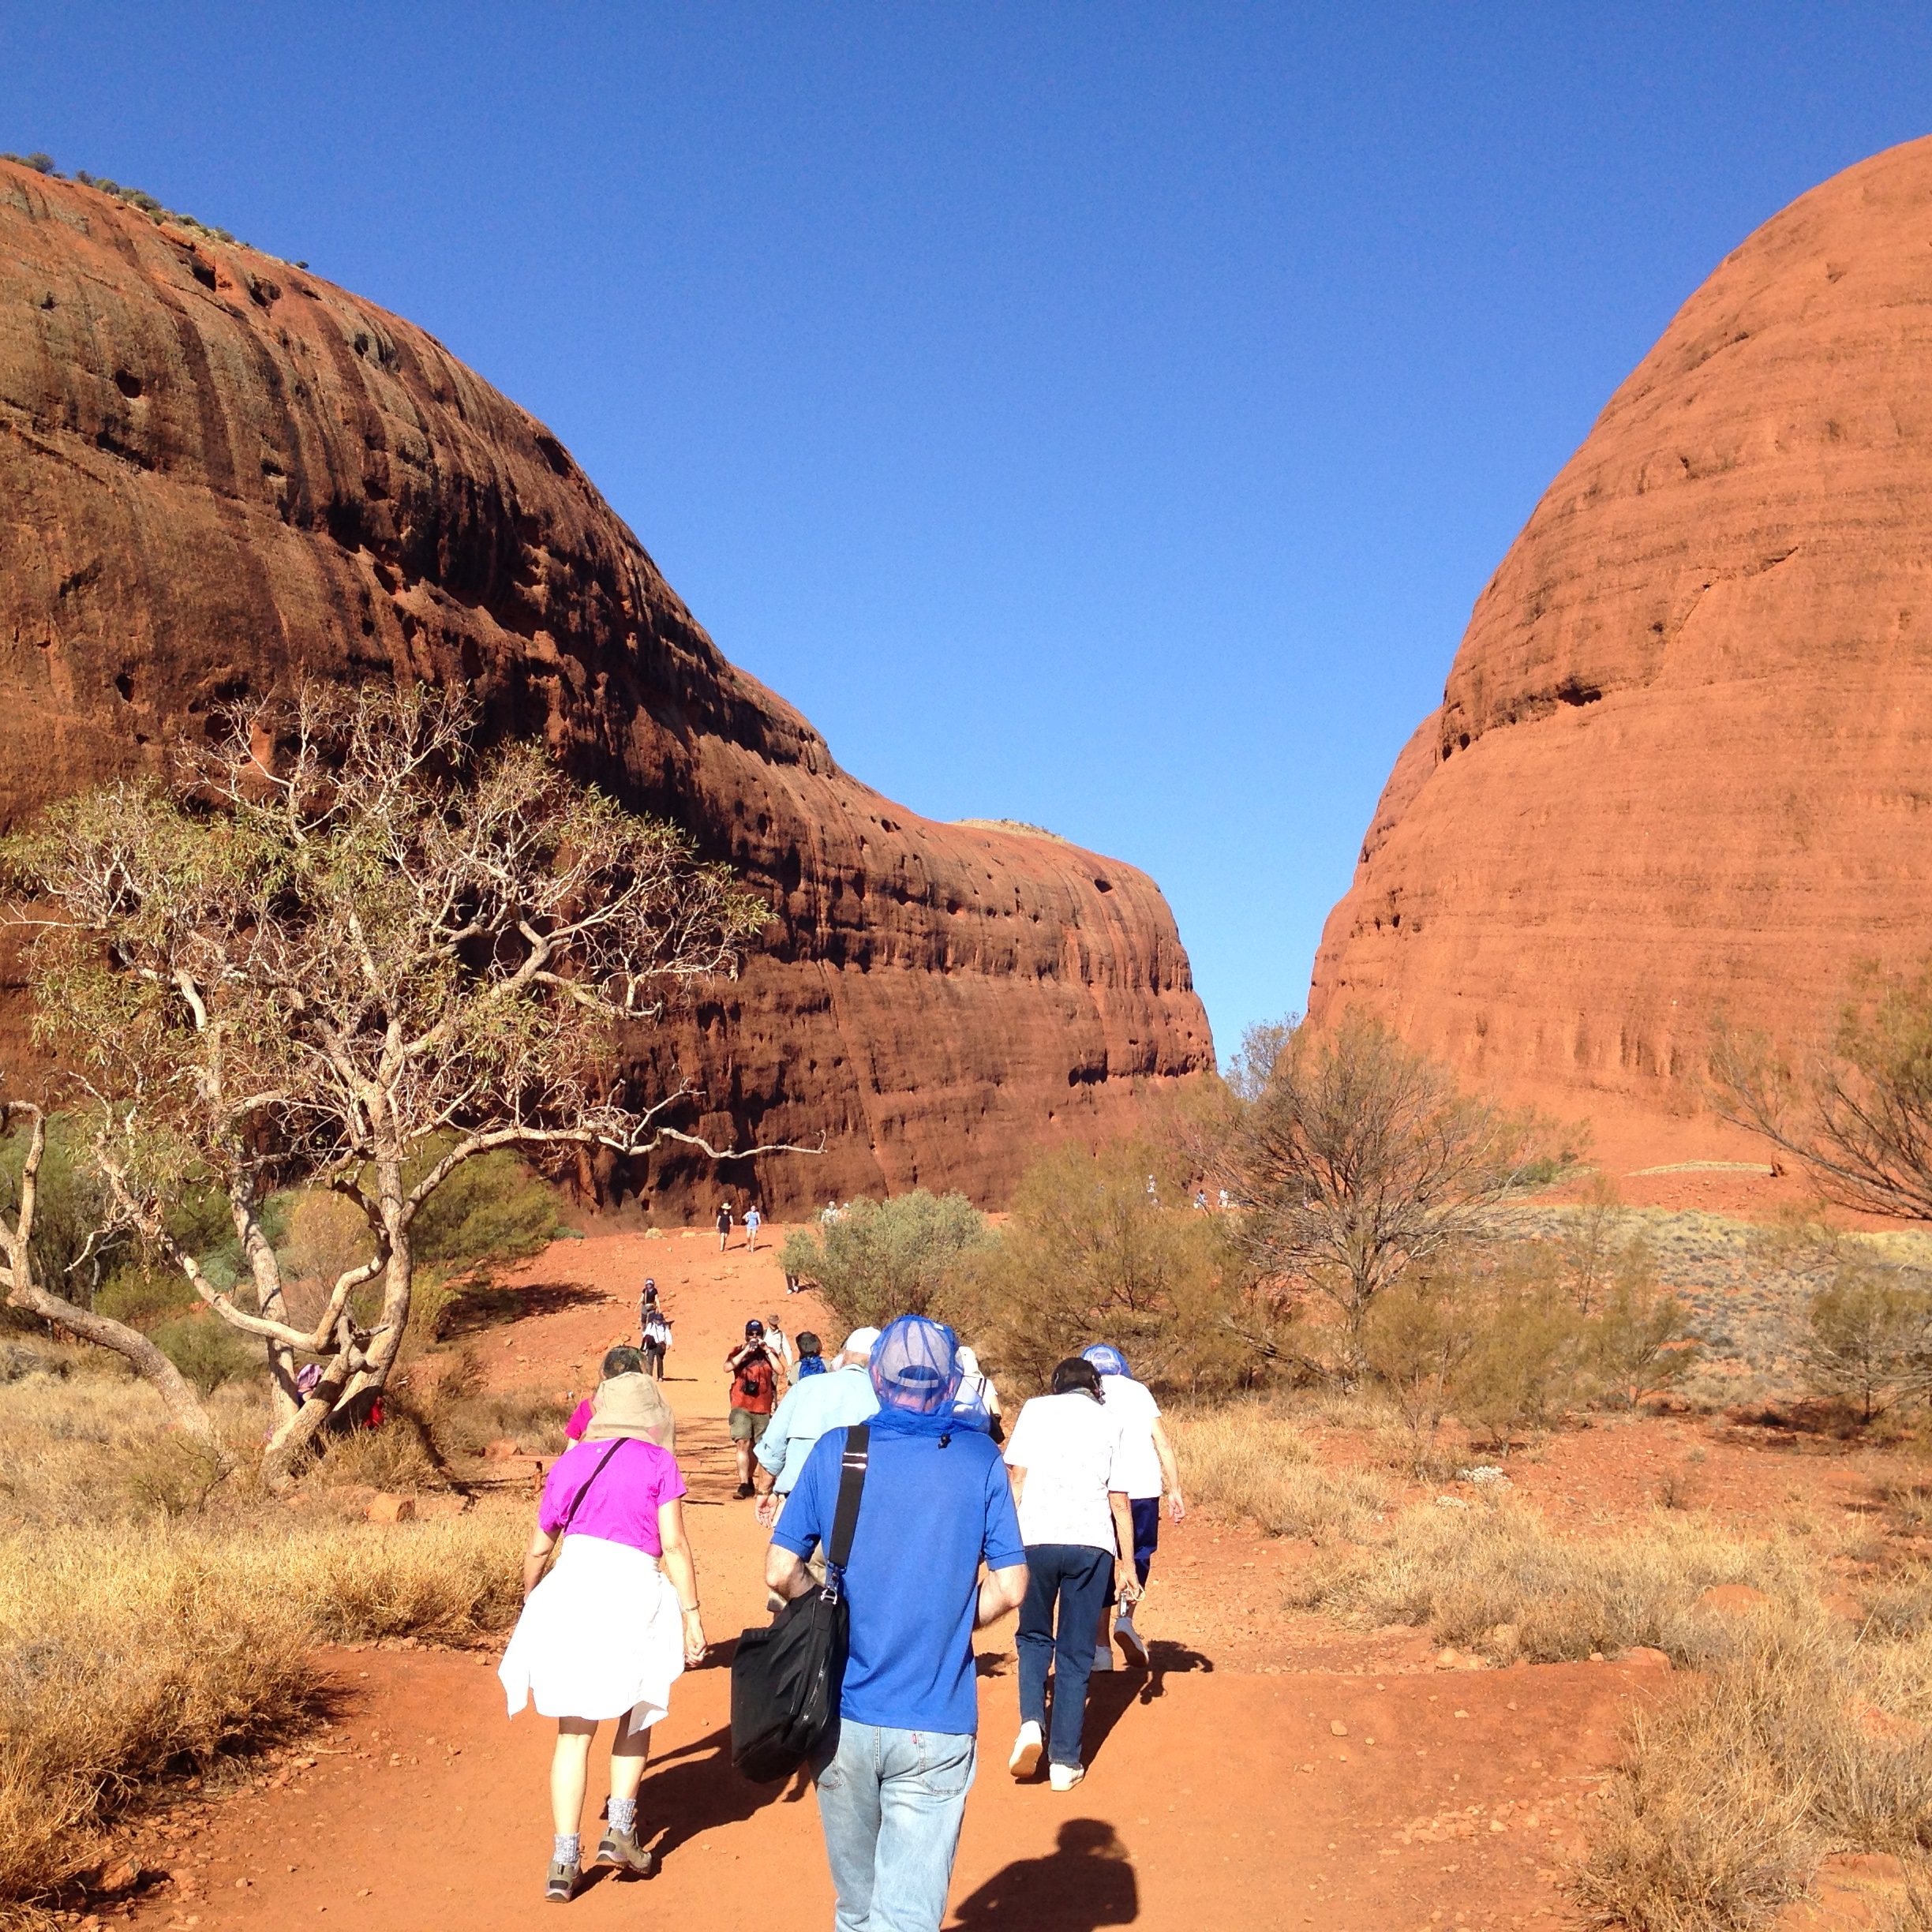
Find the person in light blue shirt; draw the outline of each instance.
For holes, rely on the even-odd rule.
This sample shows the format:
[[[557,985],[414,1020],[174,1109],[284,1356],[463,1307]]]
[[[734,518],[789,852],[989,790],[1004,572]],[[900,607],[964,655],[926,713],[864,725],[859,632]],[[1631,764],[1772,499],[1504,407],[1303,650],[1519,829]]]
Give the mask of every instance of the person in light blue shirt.
[[[869,1419],[878,1412],[878,1401],[869,1374],[869,1357],[880,1336],[876,1327],[860,1327],[848,1335],[835,1366],[822,1376],[800,1379],[788,1391],[756,1451],[753,1476],[759,1522],[771,1528],[818,1438],[826,1431]]]
[[[939,1932],[975,1760],[978,1702],[972,1632],[1016,1608],[1025,1597],[1028,1572],[1012,1492],[997,1447],[953,1410],[960,1377],[951,1329],[909,1315],[892,1322],[872,1351],[870,1375],[879,1407],[867,1425],[867,1470],[842,1589],[849,1612],[849,1641],[837,1714],[811,1764],[835,1893],[837,1932]],[[766,1556],[767,1586],[788,1600],[811,1587],[806,1562],[832,1535],[844,1456],[857,1430],[829,1428],[813,1448],[786,1503]]]

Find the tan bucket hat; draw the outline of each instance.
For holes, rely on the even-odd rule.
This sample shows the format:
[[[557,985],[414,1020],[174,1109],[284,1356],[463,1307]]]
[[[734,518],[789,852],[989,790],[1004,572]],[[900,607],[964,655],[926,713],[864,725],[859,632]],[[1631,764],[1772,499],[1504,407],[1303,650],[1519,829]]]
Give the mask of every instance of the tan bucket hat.
[[[627,1437],[647,1440],[675,1455],[676,1421],[656,1379],[647,1374],[631,1372],[601,1382],[592,1398],[593,1417],[584,1434],[586,1442],[600,1442]]]

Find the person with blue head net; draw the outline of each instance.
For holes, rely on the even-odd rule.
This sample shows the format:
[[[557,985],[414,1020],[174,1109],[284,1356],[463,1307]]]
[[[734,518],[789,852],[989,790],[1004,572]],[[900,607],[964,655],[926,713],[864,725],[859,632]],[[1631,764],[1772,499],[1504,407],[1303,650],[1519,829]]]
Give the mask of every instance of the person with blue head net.
[[[1098,1342],[1083,1350],[1081,1357],[1099,1371],[1103,1406],[1121,1421],[1136,1576],[1144,1593],[1159,1540],[1163,1495],[1174,1522],[1179,1523],[1186,1515],[1177,1461],[1152,1391],[1133,1378],[1125,1354],[1114,1345]],[[1131,1662],[1144,1668],[1150,1660],[1147,1646],[1136,1627],[1134,1606],[1122,1607],[1115,1616],[1111,1597],[1099,1624],[1095,1668],[1112,1668],[1112,1640],[1118,1638]]]
[[[995,1445],[954,1410],[961,1372],[953,1331],[923,1316],[900,1316],[871,1345],[867,1370],[878,1408],[868,1421],[826,1429],[813,1446],[779,1516],[766,1564],[768,1587],[787,1601],[813,1587],[807,1563],[830,1540],[847,1458],[862,1458],[864,1473],[849,1555],[839,1579],[849,1616],[848,1652],[837,1713],[811,1765],[841,1932],[889,1923],[898,1932],[937,1932],[943,1915],[967,1795],[975,1769],[978,1707],[972,1632],[1018,1607],[1027,1591],[1025,1557],[1010,1488]]]

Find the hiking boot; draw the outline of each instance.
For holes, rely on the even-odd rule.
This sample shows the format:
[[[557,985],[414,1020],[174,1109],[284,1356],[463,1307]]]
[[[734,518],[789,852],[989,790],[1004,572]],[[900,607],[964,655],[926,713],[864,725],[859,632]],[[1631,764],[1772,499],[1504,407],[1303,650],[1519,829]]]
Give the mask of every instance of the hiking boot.
[[[1067,1765],[1055,1763],[1050,1766],[1050,1788],[1055,1792],[1069,1792],[1084,1778],[1084,1767],[1078,1765]]]
[[[571,1901],[578,1889],[581,1880],[580,1867],[574,1863],[552,1863],[549,1866],[545,1894],[546,1902],[567,1903]]]
[[[753,1485],[747,1481],[738,1485],[734,1493],[736,1500],[747,1500],[751,1498],[754,1493]]]
[[[596,1865],[613,1866],[639,1878],[648,1874],[654,1863],[653,1855],[640,1843],[636,1830],[620,1831],[612,1827],[605,1832],[593,1862]]]
[[[1116,1619],[1114,1633],[1130,1663],[1140,1668],[1147,1668],[1150,1660],[1148,1646],[1138,1632],[1130,1616],[1123,1614]]]
[[[1009,1761],[1009,1771],[1015,1779],[1029,1778],[1035,1773],[1043,1750],[1042,1726],[1037,1721],[1028,1720],[1021,1724]]]

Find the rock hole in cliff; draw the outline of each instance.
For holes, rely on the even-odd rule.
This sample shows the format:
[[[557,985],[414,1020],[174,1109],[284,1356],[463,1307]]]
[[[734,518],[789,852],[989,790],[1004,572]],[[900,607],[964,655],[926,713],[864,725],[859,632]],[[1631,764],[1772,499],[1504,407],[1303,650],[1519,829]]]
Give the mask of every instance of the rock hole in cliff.
[[[204,260],[197,258],[189,262],[190,271],[195,281],[212,291],[216,287],[216,278],[214,268]]]
[[[1095,876],[1093,883],[1096,889],[1102,893],[1110,893],[1113,889],[1110,881],[1103,877]]]
[[[133,399],[140,397],[143,392],[143,385],[140,378],[131,372],[123,369],[116,371],[113,379],[116,387],[124,397]]]
[[[370,345],[370,339],[365,331],[357,331],[352,339],[352,348],[358,356],[366,356]]]
[[[1556,695],[1561,703],[1574,706],[1582,706],[1599,701],[1603,695],[1600,687],[1584,684],[1576,680],[1571,680],[1559,686]]]
[[[571,466],[567,455],[556,438],[547,434],[540,434],[535,439],[537,448],[552,471],[560,477],[568,477],[571,473]]]
[[[132,702],[133,693],[133,680],[130,672],[124,671],[114,679],[115,687],[123,701]]]

